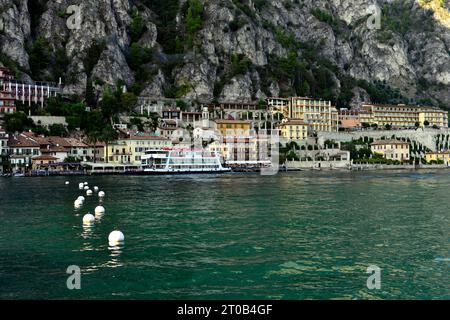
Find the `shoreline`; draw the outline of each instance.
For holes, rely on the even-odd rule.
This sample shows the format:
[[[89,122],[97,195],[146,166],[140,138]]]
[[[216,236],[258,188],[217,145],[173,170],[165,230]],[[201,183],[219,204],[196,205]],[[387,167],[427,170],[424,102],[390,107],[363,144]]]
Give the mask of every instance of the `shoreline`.
[[[115,172],[107,173],[94,173],[96,174],[88,173],[54,173],[43,175],[44,174],[36,175],[20,175],[16,176],[12,175],[0,175],[0,178],[27,178],[50,177],[78,177],[85,176],[83,177],[96,176],[169,176],[173,175],[177,176],[184,175],[223,175],[260,173],[261,169],[249,169],[247,170],[244,169],[240,170],[233,170],[230,172],[224,172],[220,173],[214,172],[205,172],[201,173],[197,172],[190,173],[186,172],[165,173],[153,174],[131,173],[119,173]],[[431,166],[429,167],[418,167],[390,166],[388,167],[374,167],[354,168],[356,167],[348,168],[300,168],[302,169],[294,168],[292,169],[280,168],[277,173],[288,173],[303,172],[307,173],[316,172],[320,173],[327,172],[346,172],[350,173],[355,172],[382,172],[405,171],[441,171],[450,170],[450,166],[440,167]]]

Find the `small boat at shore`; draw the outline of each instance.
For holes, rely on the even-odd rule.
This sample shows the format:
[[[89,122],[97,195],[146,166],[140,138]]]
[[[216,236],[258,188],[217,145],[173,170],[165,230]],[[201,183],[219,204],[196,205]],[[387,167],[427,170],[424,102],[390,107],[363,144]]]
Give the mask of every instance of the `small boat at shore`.
[[[12,177],[25,177],[25,174],[23,173],[14,173],[13,172]]]

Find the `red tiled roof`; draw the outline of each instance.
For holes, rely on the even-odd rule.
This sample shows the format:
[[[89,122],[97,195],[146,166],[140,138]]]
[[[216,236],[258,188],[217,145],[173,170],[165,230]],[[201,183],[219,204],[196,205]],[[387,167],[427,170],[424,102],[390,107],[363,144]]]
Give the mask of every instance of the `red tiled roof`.
[[[20,135],[16,135],[11,137],[8,144],[11,147],[28,147],[39,148],[40,146],[40,144],[36,141],[21,134]]]
[[[59,146],[60,147],[56,146],[51,146],[51,147],[47,149],[48,148],[41,149],[41,153],[60,152],[67,152],[67,149],[63,147]]]
[[[131,137],[127,140],[162,140],[167,141],[168,139],[164,137],[158,136],[129,136]]]
[[[68,146],[71,147],[87,147],[87,144],[86,144],[82,141],[78,139],[72,138],[65,138],[65,140]]]
[[[66,138],[55,136],[49,136],[48,139],[52,145],[57,146],[69,148],[70,146],[70,145],[66,139]]]
[[[408,144],[410,143],[399,140],[394,139],[390,139],[388,140],[379,140],[375,141],[370,145],[390,145],[392,144],[397,145],[401,145]]]
[[[44,155],[40,156],[34,157],[31,159],[34,161],[54,161],[58,160],[58,158],[51,156]]]

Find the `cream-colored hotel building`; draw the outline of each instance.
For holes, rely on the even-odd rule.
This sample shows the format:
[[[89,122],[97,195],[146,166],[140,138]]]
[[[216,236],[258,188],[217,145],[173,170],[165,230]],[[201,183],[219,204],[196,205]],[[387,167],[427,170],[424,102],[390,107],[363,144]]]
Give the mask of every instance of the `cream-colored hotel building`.
[[[419,123],[419,126],[423,127],[426,120],[431,127],[435,125],[441,128],[448,128],[448,112],[435,107],[417,106],[411,106],[402,104],[396,105],[363,104],[359,111],[359,119],[361,123],[375,124],[381,126],[388,124],[395,128],[415,127],[416,123]]]
[[[339,122],[337,109],[331,104],[331,101],[316,100],[311,98],[301,97],[292,97],[290,98],[268,98],[267,103],[273,113],[279,112],[283,113],[284,117],[293,120],[302,120],[308,127],[308,132],[317,131],[334,132],[338,131]]]

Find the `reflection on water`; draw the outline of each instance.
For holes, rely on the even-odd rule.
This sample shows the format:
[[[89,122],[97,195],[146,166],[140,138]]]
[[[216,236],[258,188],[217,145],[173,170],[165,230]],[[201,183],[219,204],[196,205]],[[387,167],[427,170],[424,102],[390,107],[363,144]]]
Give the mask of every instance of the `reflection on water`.
[[[104,213],[100,213],[96,212],[95,215],[95,217],[98,222],[101,221],[105,214]]]
[[[84,223],[83,226],[83,230],[81,234],[81,236],[83,239],[87,239],[92,237],[94,233],[95,228],[94,224],[88,224]]]
[[[115,268],[123,266],[123,264],[120,260],[120,258],[124,248],[124,243],[120,243],[115,245],[109,244],[108,249],[110,252],[109,256],[110,258],[108,262],[106,264],[107,267],[111,268]]]

